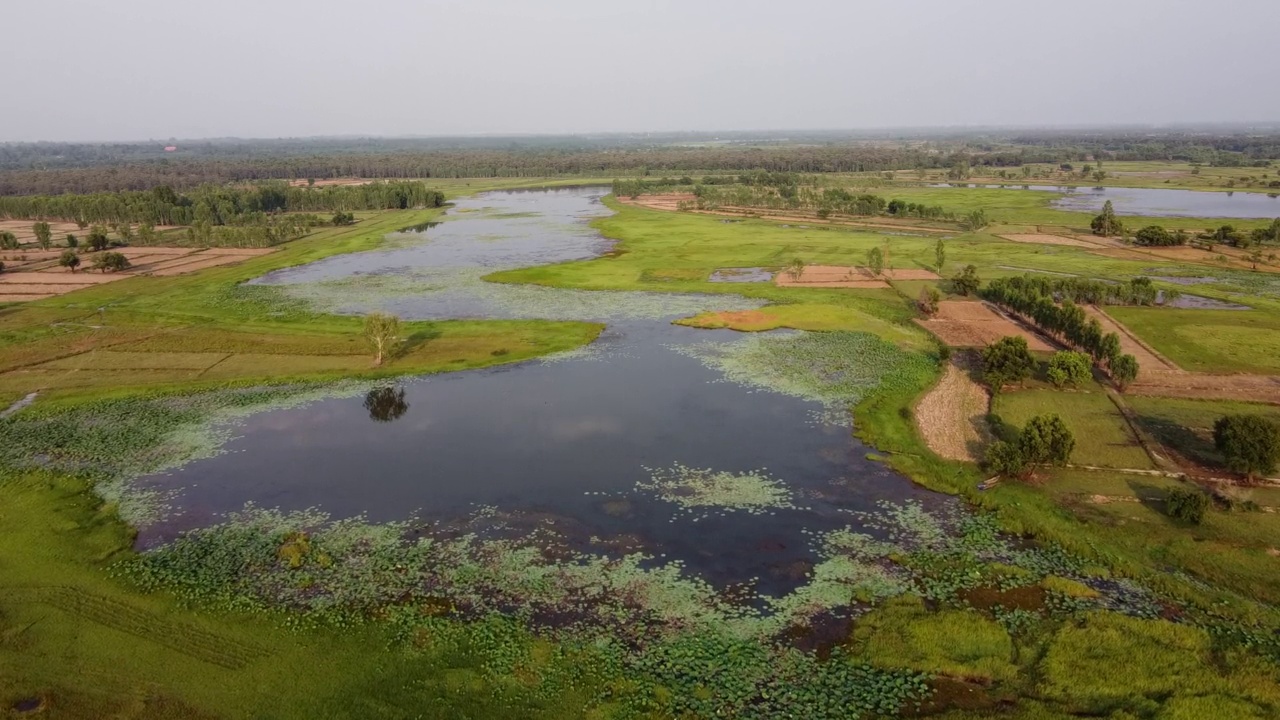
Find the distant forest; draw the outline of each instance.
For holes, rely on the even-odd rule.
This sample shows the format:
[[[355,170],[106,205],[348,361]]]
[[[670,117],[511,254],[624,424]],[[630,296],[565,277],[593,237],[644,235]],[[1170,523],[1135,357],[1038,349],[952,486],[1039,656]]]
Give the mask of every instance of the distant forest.
[[[182,191],[202,185],[246,181],[360,177],[386,179],[482,177],[617,176],[755,171],[799,173],[851,172],[949,168],[961,163],[974,167],[1013,167],[1027,163],[1061,163],[1087,160],[1174,160],[1222,166],[1248,166],[1280,157],[1280,130],[1154,130],[1145,128],[1120,130],[1009,132],[762,133],[626,135],[496,138],[418,138],[235,140],[174,141],[174,151],[165,152],[165,143],[0,143],[0,196],[147,190],[162,185]]]

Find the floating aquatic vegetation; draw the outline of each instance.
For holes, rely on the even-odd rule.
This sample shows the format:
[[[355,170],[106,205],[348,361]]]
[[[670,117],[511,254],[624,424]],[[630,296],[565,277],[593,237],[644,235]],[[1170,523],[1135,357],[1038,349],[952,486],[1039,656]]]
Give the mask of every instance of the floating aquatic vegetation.
[[[706,343],[671,347],[675,351],[697,358],[709,367],[723,372],[727,381],[794,396],[822,403],[828,411],[819,417],[825,422],[849,425],[848,411],[870,392],[913,364],[929,363],[924,356],[907,352],[873,334],[858,332],[779,332],[749,335],[731,343]]]
[[[694,516],[695,520],[716,512],[739,511],[751,514],[765,514],[777,509],[802,509],[795,504],[793,494],[784,482],[772,477],[762,470],[739,473],[687,467],[678,463],[669,468],[657,469],[645,468],[650,474],[650,480],[637,482],[637,489],[652,493],[663,500],[673,503]]]
[[[43,410],[37,406],[0,421],[0,432],[6,439],[0,446],[0,467],[21,468],[45,467],[87,475],[94,480],[96,492],[107,502],[115,505],[123,520],[138,527],[158,520],[168,512],[173,492],[137,487],[133,481],[139,476],[171,470],[192,461],[217,455],[234,434],[237,424],[249,415],[271,410],[296,407],[325,398],[359,396],[375,385],[370,382],[333,383],[223,389],[186,395],[157,395],[106,400],[77,406],[64,410]]]
[[[486,282],[481,279],[495,268],[471,267],[423,268],[280,286],[292,298],[303,301],[318,312],[348,313],[375,310],[390,311],[412,319],[475,317],[518,319],[581,320],[665,319],[692,315],[712,310],[746,310],[761,307],[765,302],[732,295],[712,295],[593,290],[571,290],[533,285],[520,285]]]

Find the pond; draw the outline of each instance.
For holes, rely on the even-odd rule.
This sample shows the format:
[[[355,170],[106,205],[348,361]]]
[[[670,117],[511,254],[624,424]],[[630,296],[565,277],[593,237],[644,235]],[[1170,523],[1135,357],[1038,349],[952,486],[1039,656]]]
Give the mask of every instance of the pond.
[[[1057,209],[1078,212],[1099,212],[1106,201],[1112,201],[1116,214],[1130,216],[1259,219],[1280,217],[1280,197],[1254,192],[1237,192],[1199,191],[1178,189],[1110,187],[1088,187],[1008,184],[1004,185],[971,185],[971,187],[1019,189],[1058,193],[1061,197],[1053,201],[1052,206]],[[962,187],[967,185],[937,184],[933,187]]]
[[[177,513],[140,531],[139,545],[153,547],[189,528],[207,525],[247,504],[286,510],[318,508],[338,519],[364,515],[371,523],[413,519],[424,527],[519,534],[552,527],[578,550],[616,554],[639,551],[683,566],[717,586],[748,583],[758,592],[779,595],[802,584],[816,560],[812,534],[841,529],[882,501],[915,501],[937,508],[955,501],[927,492],[867,457],[869,449],[852,436],[845,412],[827,413],[821,403],[728,379],[706,356],[770,338],[674,326],[670,320],[706,309],[748,309],[759,304],[741,297],[559,290],[485,283],[480,276],[498,269],[596,257],[611,247],[587,222],[610,212],[599,202],[603,189],[492,193],[459,201],[442,224],[396,233],[385,247],[273,273],[259,280],[338,312],[388,309],[407,319],[482,317],[603,320],[608,329],[590,348],[561,357],[496,368],[404,380],[396,387],[255,414],[242,420],[220,454],[138,482],[142,488],[172,491]]]

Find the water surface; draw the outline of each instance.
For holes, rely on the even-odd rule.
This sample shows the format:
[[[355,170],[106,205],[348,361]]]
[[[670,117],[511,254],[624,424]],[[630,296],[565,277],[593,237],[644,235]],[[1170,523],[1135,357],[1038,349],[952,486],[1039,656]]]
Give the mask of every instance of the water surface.
[[[967,186],[989,188],[1020,189],[1058,193],[1061,197],[1053,201],[1052,206],[1058,209],[1079,212],[1099,212],[1107,201],[1111,201],[1116,214],[1130,216],[1256,219],[1280,217],[1280,198],[1257,192],[1199,191],[1182,189],[1031,185],[1010,184],[1006,185],[974,185]],[[954,187],[967,185],[937,184],[933,187]]]

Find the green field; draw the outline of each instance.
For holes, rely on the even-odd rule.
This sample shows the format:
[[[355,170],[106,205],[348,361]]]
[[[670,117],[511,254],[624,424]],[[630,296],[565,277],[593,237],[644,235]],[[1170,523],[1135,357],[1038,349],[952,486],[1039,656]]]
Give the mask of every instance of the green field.
[[[1138,425],[1168,447],[1196,462],[1215,468],[1224,468],[1224,460],[1213,445],[1212,430],[1215,421],[1224,415],[1235,414],[1254,414],[1266,416],[1280,423],[1280,408],[1270,405],[1220,400],[1202,400],[1133,396],[1126,399],[1126,403],[1133,409]]]
[[[1108,308],[1108,312],[1161,353],[1184,369],[1209,373],[1229,373],[1236,372],[1270,374],[1280,372],[1280,316],[1272,312],[1249,311],[1180,310],[1127,307]]]
[[[1076,437],[1076,446],[1071,458],[1071,463],[1116,468],[1151,469],[1154,465],[1116,407],[1099,386],[1094,386],[1087,392],[1063,392],[1051,390],[1028,390],[1002,393],[994,404],[993,410],[1007,423],[1020,427],[1037,414],[1054,413],[1061,416]]]

